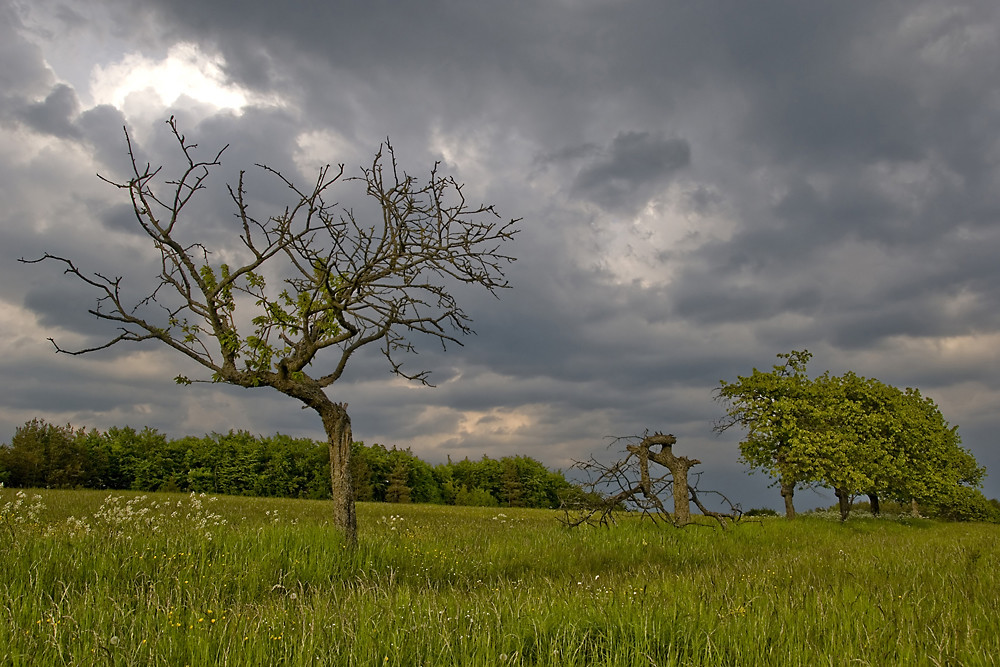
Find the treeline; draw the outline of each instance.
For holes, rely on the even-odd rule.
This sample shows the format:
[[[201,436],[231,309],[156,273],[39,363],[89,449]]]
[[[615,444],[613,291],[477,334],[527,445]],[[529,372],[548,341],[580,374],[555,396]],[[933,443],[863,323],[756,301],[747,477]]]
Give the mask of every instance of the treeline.
[[[242,431],[172,439],[152,428],[113,427],[104,431],[53,425],[37,418],[17,429],[10,443],[0,445],[0,482],[9,487],[118,489],[122,490],[200,492],[219,494],[325,499],[331,497],[329,448],[325,442],[276,434],[265,438]],[[531,457],[517,456],[428,464],[408,450],[354,442],[351,469],[356,501],[409,502],[490,506],[558,507],[561,495],[582,493],[559,472],[553,472]]]

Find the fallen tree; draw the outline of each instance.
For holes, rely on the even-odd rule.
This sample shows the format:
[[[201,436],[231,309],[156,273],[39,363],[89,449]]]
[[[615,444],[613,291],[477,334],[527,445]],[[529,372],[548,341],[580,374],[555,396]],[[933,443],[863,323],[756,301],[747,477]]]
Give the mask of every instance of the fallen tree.
[[[692,502],[703,515],[714,518],[723,529],[742,518],[742,510],[725,496],[717,491],[704,492],[719,496],[729,508],[730,512],[719,512],[708,509],[702,501],[696,484],[689,483],[689,470],[702,461],[673,454],[672,448],[676,441],[675,435],[658,433],[615,439],[612,444],[625,441],[624,457],[607,464],[591,456],[587,461],[575,461],[571,468],[583,472],[588,480],[581,485],[588,493],[563,503],[562,507],[564,514],[560,521],[569,527],[584,525],[608,525],[616,520],[616,514],[625,511],[637,512],[642,517],[680,527],[692,524],[690,507]],[[668,496],[672,498],[674,512],[668,511],[662,499]],[[666,470],[658,473],[655,468],[651,472],[651,462]]]

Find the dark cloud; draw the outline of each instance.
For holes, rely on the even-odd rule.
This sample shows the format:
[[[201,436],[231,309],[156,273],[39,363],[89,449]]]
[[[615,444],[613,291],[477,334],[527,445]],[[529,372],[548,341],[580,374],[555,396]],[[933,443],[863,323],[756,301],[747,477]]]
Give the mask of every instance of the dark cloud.
[[[73,123],[74,118],[79,108],[79,103],[74,90],[65,84],[57,84],[43,102],[28,105],[17,114],[23,122],[37,132],[63,138],[75,138],[79,137],[79,131]]]
[[[0,70],[0,100],[5,102],[16,96],[32,96],[48,88],[52,80],[52,73],[47,69],[41,49],[27,40],[23,33],[24,27],[11,4],[5,3],[0,8],[0,59],[5,64]]]
[[[643,208],[658,186],[662,187],[674,173],[689,165],[691,158],[690,146],[686,141],[655,136],[647,132],[621,132],[615,136],[609,148],[579,170],[572,184],[573,194],[598,204],[607,211],[633,213]]]
[[[125,118],[121,111],[109,105],[100,105],[83,111],[76,120],[77,131],[93,152],[93,156],[104,169],[106,176],[117,179],[129,173],[129,165],[127,151],[124,140]]]
[[[100,216],[103,223],[109,231],[121,232],[131,234],[142,235],[143,233],[137,222],[134,208],[129,204],[121,203],[107,208],[101,212]]]
[[[691,210],[697,214],[701,215],[705,215],[709,213],[716,207],[724,201],[724,197],[720,193],[713,189],[703,185],[699,185],[692,190],[686,193],[687,203]]]

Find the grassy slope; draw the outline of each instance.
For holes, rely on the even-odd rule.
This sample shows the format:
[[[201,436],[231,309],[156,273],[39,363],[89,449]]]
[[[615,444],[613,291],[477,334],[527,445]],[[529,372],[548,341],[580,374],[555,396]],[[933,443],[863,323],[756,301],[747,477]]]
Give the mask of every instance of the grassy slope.
[[[131,495],[107,504],[105,492],[43,491],[44,509],[35,520],[26,508],[10,506],[0,518],[0,664],[465,665],[874,664],[993,664],[1000,652],[1000,619],[994,609],[1000,585],[1000,526],[857,519],[844,524],[818,519],[770,520],[724,532],[702,526],[679,530],[629,522],[610,529],[565,530],[550,511],[383,505],[359,505],[360,548],[352,555],[326,522],[328,508],[324,502],[242,498],[196,499],[179,494]],[[13,490],[0,490],[0,508],[16,499]],[[66,521],[72,514],[89,527]]]

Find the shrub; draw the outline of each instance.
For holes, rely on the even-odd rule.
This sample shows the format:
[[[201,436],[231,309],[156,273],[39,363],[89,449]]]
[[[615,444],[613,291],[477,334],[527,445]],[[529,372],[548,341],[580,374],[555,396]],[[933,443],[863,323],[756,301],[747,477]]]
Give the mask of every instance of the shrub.
[[[455,500],[455,505],[466,506],[472,506],[495,507],[499,504],[496,498],[487,491],[477,486],[471,490],[464,486],[462,486],[456,495]]]
[[[980,521],[996,523],[1000,523],[1000,510],[992,503],[977,489],[969,487],[957,487],[954,491],[930,504],[927,509],[928,513],[939,518],[955,521]]]
[[[744,512],[744,516],[751,517],[776,516],[779,516],[779,514],[776,510],[769,508],[755,508]]]

